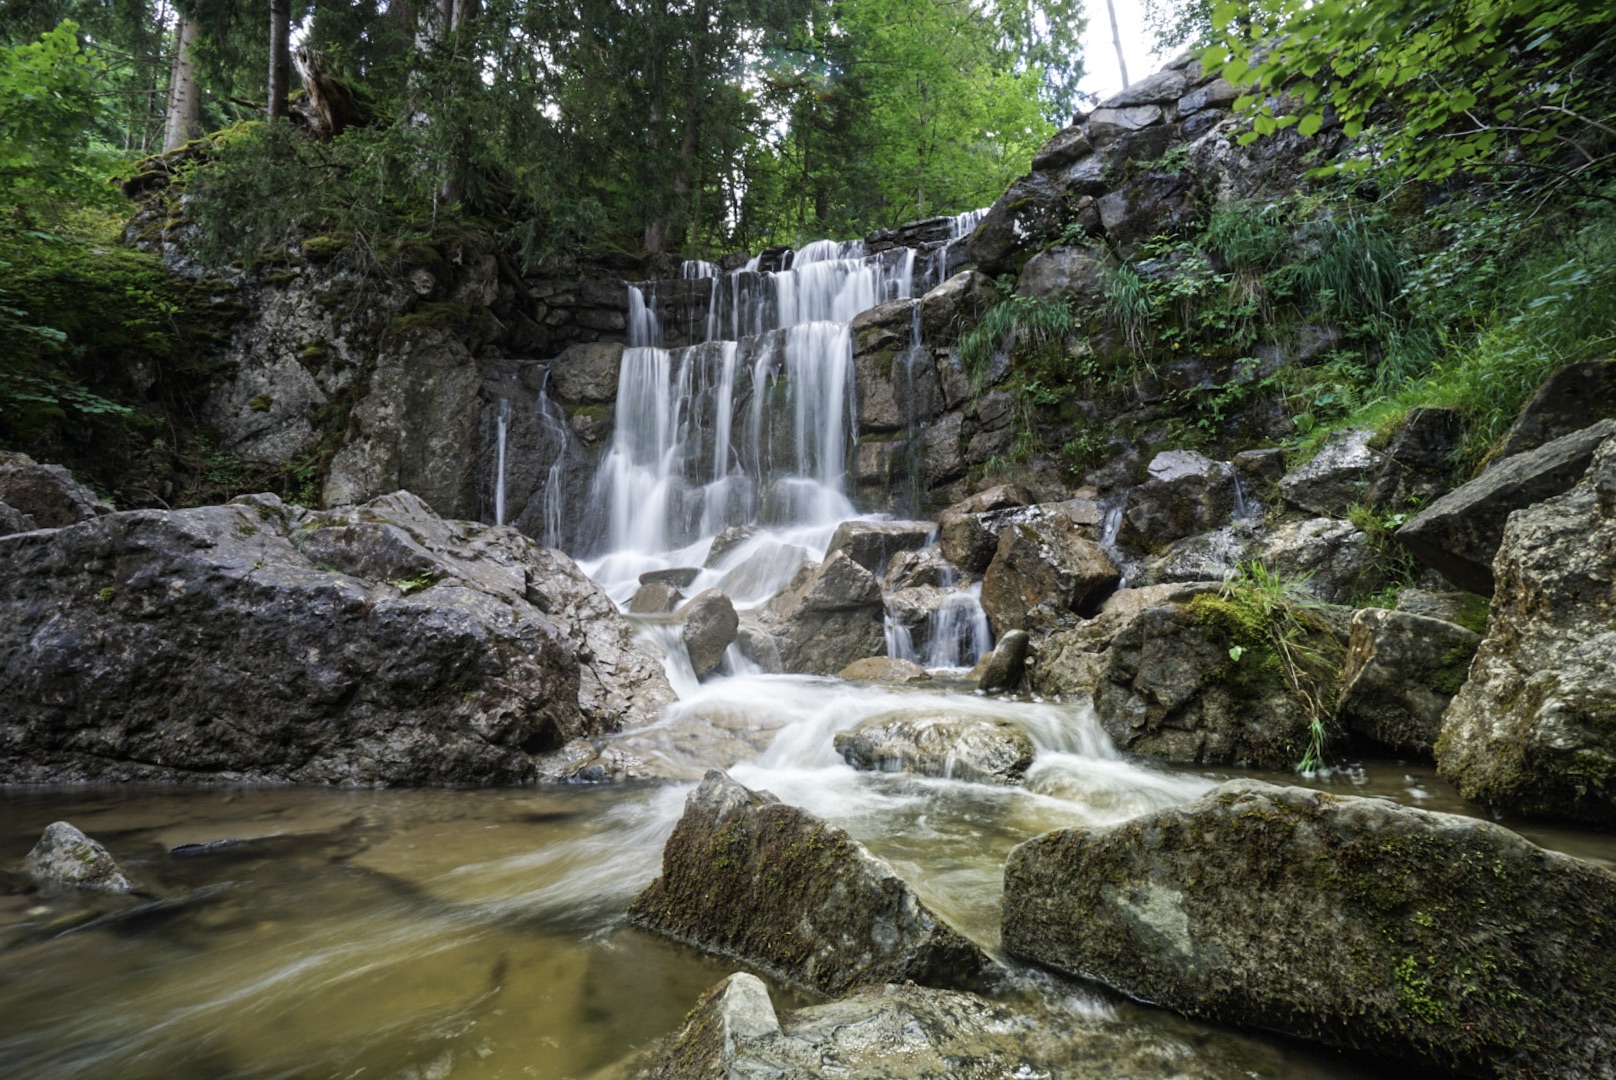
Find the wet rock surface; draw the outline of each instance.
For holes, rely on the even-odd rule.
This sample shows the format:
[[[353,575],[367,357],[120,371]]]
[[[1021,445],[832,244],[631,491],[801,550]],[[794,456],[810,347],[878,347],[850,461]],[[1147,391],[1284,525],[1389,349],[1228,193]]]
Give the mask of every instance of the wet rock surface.
[[[1013,783],[1023,778],[1036,750],[1028,735],[1006,720],[967,715],[901,713],[875,717],[835,736],[835,748],[853,768],[872,771],[901,772],[989,783]]]
[[[929,543],[936,528],[930,521],[850,521],[841,524],[833,535],[827,550],[827,557],[834,552],[843,551],[856,562],[876,576],[884,575],[892,558],[901,552],[918,551]]]
[[[709,588],[680,607],[678,614],[681,621],[680,638],[685,646],[695,673],[699,679],[704,679],[718,671],[722,664],[725,651],[736,638],[739,620],[730,598],[718,590]]]
[[[1095,610],[1120,581],[1120,572],[1105,551],[1082,535],[1074,522],[1063,514],[1050,515],[1009,525],[1001,534],[995,554],[983,578],[980,603],[997,636],[1014,629],[1047,631],[1075,622],[1078,616]]]
[[[1160,544],[1216,528],[1228,522],[1235,505],[1234,468],[1226,462],[1216,462],[1195,451],[1170,451],[1155,455],[1148,467],[1148,480],[1129,495],[1121,537],[1126,542]]]
[[[1006,868],[1004,942],[1011,954],[1105,983],[1133,996],[1221,1022],[1279,1031],[1326,1044],[1473,1076],[1608,1076],[1616,1066],[1616,975],[1603,959],[1616,944],[1616,874],[1549,851],[1491,823],[1303,789],[1236,780],[1187,805],[1105,828],[1059,830],[1014,848]]]
[[[1413,752],[1429,758],[1440,733],[1444,710],[1465,681],[1481,635],[1449,622],[1394,610],[1366,609],[1354,612],[1336,712],[1346,727],[1398,752]]]
[[[879,583],[873,575],[845,552],[835,552],[817,567],[800,571],[796,580],[773,599],[763,614],[764,628],[773,636],[784,672],[831,675],[856,660],[884,653],[884,609]]]
[[[1571,491],[1510,515],[1494,566],[1497,584],[1487,627],[1468,679],[1445,714],[1437,758],[1440,773],[1470,799],[1527,814],[1568,818],[1608,826],[1616,824],[1616,575],[1616,438],[1605,439],[1585,476]]]
[[[836,995],[864,982],[912,980],[923,985],[970,988],[987,980],[994,964],[977,947],[939,920],[891,870],[840,829],[765,792],[753,792],[714,770],[688,798],[685,812],[664,849],[662,874],[632,904],[628,916],[637,924],[717,953],[743,959],[820,992]]]
[[[1616,420],[1606,420],[1532,450],[1499,461],[1481,475],[1437,500],[1397,530],[1395,539],[1423,563],[1460,588],[1483,595],[1493,594],[1493,563],[1511,513],[1566,491],[1583,477],[1599,445],[1616,432]]]
[[[39,463],[24,453],[0,452],[0,502],[17,516],[9,519],[8,532],[18,532],[36,528],[58,528],[113,512],[113,507],[76,480],[62,465]]]
[[[845,680],[890,683],[909,683],[930,681],[932,677],[928,671],[913,661],[883,657],[868,657],[853,662],[839,672],[837,677]]]
[[[118,893],[129,892],[133,887],[128,877],[102,845],[89,837],[68,822],[58,821],[48,826],[37,843],[24,859],[24,870],[38,880],[55,885]]]
[[[1290,471],[1279,482],[1279,494],[1287,502],[1316,514],[1333,517],[1345,517],[1350,507],[1364,500],[1369,481],[1382,462],[1382,455],[1368,446],[1373,433],[1366,428],[1344,432],[1330,440],[1313,459]]]
[[[987,691],[1015,690],[1019,685],[1023,677],[1030,648],[1030,636],[1023,630],[1010,630],[996,642],[993,651],[979,661],[978,667],[972,673],[980,690]]]
[[[998,513],[1028,506],[1033,500],[1028,493],[1012,485],[997,485],[947,508],[939,515],[939,540],[942,554],[949,562],[970,573],[982,573],[992,560],[1002,528]]]
[[[628,627],[609,599],[566,558],[510,530],[444,520],[411,494],[399,493],[356,507],[313,513],[264,495],[185,511],[133,511],[99,517],[69,528],[0,538],[0,695],[8,704],[0,723],[0,777],[15,782],[78,780],[221,780],[360,784],[522,781],[534,774],[530,756],[578,737],[648,720],[673,696],[657,664],[632,646]]]

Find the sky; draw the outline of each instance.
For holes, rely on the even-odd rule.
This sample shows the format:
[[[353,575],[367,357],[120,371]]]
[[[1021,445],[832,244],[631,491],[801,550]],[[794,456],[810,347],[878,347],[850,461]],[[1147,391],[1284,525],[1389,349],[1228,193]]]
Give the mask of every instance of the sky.
[[[1087,7],[1089,23],[1085,39],[1084,60],[1088,73],[1079,85],[1082,91],[1095,93],[1101,100],[1123,88],[1112,38],[1111,27],[1104,0],[1089,0]],[[1150,55],[1148,36],[1143,28],[1143,19],[1140,0],[1113,0],[1130,81],[1137,81],[1154,72],[1171,57],[1154,57]]]

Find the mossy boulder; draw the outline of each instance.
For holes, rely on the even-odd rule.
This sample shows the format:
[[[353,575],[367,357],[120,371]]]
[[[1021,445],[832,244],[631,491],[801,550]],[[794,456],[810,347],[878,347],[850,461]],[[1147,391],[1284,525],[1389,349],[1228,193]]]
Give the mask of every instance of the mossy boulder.
[[[1024,731],[1000,717],[980,715],[967,706],[947,712],[906,710],[869,718],[850,731],[837,733],[834,747],[853,768],[876,771],[903,772],[988,783],[1019,783],[1036,754],[1034,744]]]
[[[1105,983],[1131,996],[1195,1016],[1288,1034],[1341,1048],[1476,1077],[1607,1077],[1616,1071],[1616,969],[1608,961],[1616,942],[1616,874],[1537,847],[1512,832],[1486,822],[1298,788],[1235,780],[1189,804],[1109,827],[1048,832],[1013,849],[1005,872],[1004,945],[1012,955]]]
[[[925,985],[968,988],[982,985],[993,969],[992,961],[975,945],[941,921],[892,870],[839,828],[766,792],[752,792],[719,771],[710,771],[686,802],[686,810],[664,849],[662,874],[635,899],[628,912],[631,922],[713,952],[735,957],[825,994],[840,994],[861,983],[910,980]]]
[[[1476,632],[1443,620],[1395,610],[1365,609],[1353,613],[1337,714],[1346,727],[1394,750],[1430,757],[1441,728],[1443,712],[1464,683],[1481,637]]]

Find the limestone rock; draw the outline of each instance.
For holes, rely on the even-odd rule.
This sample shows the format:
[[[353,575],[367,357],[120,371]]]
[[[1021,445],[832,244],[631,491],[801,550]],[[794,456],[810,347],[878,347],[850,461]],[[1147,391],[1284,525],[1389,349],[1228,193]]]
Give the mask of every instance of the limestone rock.
[[[550,392],[555,398],[576,404],[612,404],[616,401],[623,351],[622,344],[600,342],[571,345],[550,361]]]
[[[711,771],[687,800],[685,812],[664,849],[662,873],[629,907],[632,922],[711,951],[739,958],[822,993],[839,994],[860,983],[912,980],[923,985],[966,987],[980,984],[994,966],[981,950],[939,920],[889,867],[841,830],[805,811],[779,802],[770,793],[750,791],[720,772]]]
[[[860,520],[844,522],[838,526],[827,549],[827,556],[841,550],[874,575],[883,576],[892,557],[900,552],[917,551],[930,543],[936,527],[929,521],[875,521]]]
[[[1616,360],[1607,359],[1567,366],[1551,375],[1522,409],[1505,438],[1497,456],[1501,460],[1581,430],[1603,419],[1616,417]]]
[[[130,880],[103,846],[66,821],[58,821],[47,826],[40,839],[24,859],[24,869],[34,878],[50,883],[107,892],[124,893],[133,889]]]
[[[952,579],[955,572],[935,546],[919,551],[901,552],[894,556],[883,580],[885,590],[895,591],[916,587],[940,587]]]
[[[1274,573],[1298,581],[1300,590],[1327,603],[1354,604],[1384,588],[1389,582],[1382,557],[1375,549],[1364,532],[1345,520],[1320,517],[1284,523],[1262,540],[1257,549],[1257,557]]]
[[[1024,630],[1010,630],[998,640],[992,652],[986,655],[972,673],[980,690],[987,691],[1015,690],[1022,680],[1030,647],[1030,637]]]
[[[1165,68],[1141,79],[1137,80],[1121,91],[1100,103],[1099,109],[1124,109],[1153,104],[1163,104],[1176,101],[1187,91],[1188,80],[1182,71]]]
[[[1026,492],[1013,485],[996,485],[947,508],[939,516],[939,540],[943,556],[950,562],[969,573],[981,573],[986,569],[996,549],[1000,529],[995,527],[999,519],[986,517],[1002,511],[1028,506],[1033,500]]]
[[[1157,545],[1214,529],[1228,522],[1234,507],[1234,469],[1229,463],[1213,461],[1197,451],[1168,451],[1156,455],[1150,462],[1147,481],[1129,494],[1119,538],[1130,544]]]
[[[837,674],[843,680],[888,683],[910,683],[931,681],[932,676],[926,669],[912,661],[887,657],[868,657],[854,661]]]
[[[764,613],[765,627],[774,638],[785,672],[831,675],[858,659],[884,652],[884,606],[877,578],[846,553],[838,551],[813,570],[805,566],[794,581],[772,599]]]
[[[853,768],[873,771],[902,772],[988,783],[1019,783],[1036,753],[1031,739],[1015,725],[999,718],[979,716],[963,709],[954,715],[904,711],[870,718],[851,730],[835,735],[835,748]]]
[[[1616,575],[1616,440],[1613,436],[1600,445],[1585,478],[1570,491],[1510,515],[1494,566],[1498,586],[1483,640],[1466,683],[1447,710],[1437,753],[1439,772],[1470,799],[1525,814],[1568,818],[1608,826],[1616,824]]]
[[[1064,302],[1093,303],[1103,299],[1109,270],[1115,261],[1101,248],[1055,246],[1034,255],[1022,270],[1016,289],[1018,295]]]
[[[1430,756],[1441,729],[1443,712],[1464,682],[1481,636],[1452,623],[1393,610],[1363,609],[1353,614],[1337,712],[1344,725],[1393,750]]]
[[[704,561],[704,567],[711,568],[718,566],[728,554],[751,538],[757,531],[756,525],[740,525],[728,527],[715,536],[710,544],[708,553]]]
[[[1277,483],[1284,474],[1284,450],[1276,447],[1271,447],[1242,451],[1233,457],[1233,464],[1253,478],[1262,481]]]
[[[1042,641],[1036,655],[1028,657],[1025,678],[1033,692],[1050,695],[1075,695],[1091,700],[1105,674],[1108,661],[1107,652],[1113,639],[1145,611],[1159,607],[1175,608],[1202,594],[1215,594],[1221,590],[1221,582],[1200,581],[1188,583],[1172,583],[1117,589],[1103,604],[1097,616],[1073,629],[1055,633]]]
[[[1381,463],[1382,456],[1368,446],[1373,433],[1370,429],[1354,429],[1332,438],[1314,458],[1289,472],[1279,482],[1279,494],[1287,502],[1318,515],[1345,518],[1350,507],[1364,501],[1369,479]]]
[[[675,567],[641,573],[638,579],[641,585],[650,585],[654,584],[671,586],[677,589],[688,588],[700,574],[700,568],[692,567]]]
[[[1149,171],[1130,180],[1097,200],[1096,207],[1108,240],[1126,254],[1138,242],[1153,236],[1182,229],[1203,216],[1205,210],[1198,197],[1199,189],[1186,173]],[[1130,147],[1127,153],[1136,160],[1146,160],[1157,155],[1173,141],[1171,129],[1160,129],[1160,147]],[[1120,144],[1117,152],[1120,156],[1124,151]],[[1155,105],[1140,108],[1156,110]],[[1120,111],[1131,114],[1135,109]]]
[[[656,662],[633,647],[630,628],[607,596],[562,554],[541,548],[514,530],[440,519],[416,497],[402,492],[355,507],[313,514],[262,494],[219,507],[115,513],[67,528],[0,538],[0,728],[0,779],[11,782],[106,780],[301,782],[346,784],[520,782],[533,776],[530,756],[576,738],[650,720],[673,696]]]
[[[1600,444],[1616,431],[1616,420],[1607,420],[1550,442],[1536,449],[1500,461],[1486,472],[1437,500],[1399,528],[1394,537],[1425,565],[1431,567],[1461,589],[1489,596],[1493,593],[1493,563],[1509,516],[1515,511],[1564,492],[1581,479]]]
[[[641,584],[630,601],[628,610],[632,614],[664,614],[674,611],[685,598],[677,587],[663,583]]]
[[[708,589],[689,601],[677,612],[681,621],[680,637],[686,648],[698,679],[704,679],[716,672],[722,664],[724,652],[735,639],[740,622],[730,598],[718,589]]]
[[[1200,581],[1219,581],[1237,571],[1241,563],[1247,559],[1251,538],[1242,530],[1227,526],[1220,529],[1175,540],[1159,554],[1145,558],[1135,572],[1129,574],[1129,581],[1137,586]]]
[[[1117,585],[1121,577],[1111,558],[1097,545],[1082,536],[1069,518],[1054,516],[1015,524],[1003,531],[994,558],[982,579],[981,604],[996,635],[1002,635],[1013,629],[1051,629],[1074,622],[1077,616],[1092,611]]]
[[[25,454],[0,451],[0,503],[9,507],[21,517],[31,519],[30,528],[56,528],[70,525],[113,512],[113,507],[77,481],[67,469],[59,465],[38,463]],[[27,531],[19,528],[10,531]]]
[[[1471,593],[1458,591],[1436,592],[1415,588],[1399,590],[1395,603],[1396,610],[1441,620],[1461,626],[1478,634],[1485,633],[1489,607],[1487,598]]]
[[[1305,789],[1234,780],[1189,804],[1108,827],[1048,832],[1013,849],[1006,868],[1004,945],[1013,955],[1106,983],[1131,996],[1218,1022],[1270,1030],[1468,1076],[1603,1077],[1616,1072],[1616,970],[1602,960],[1616,947],[1616,874],[1547,850],[1487,822],[1405,808],[1380,799],[1341,797]]]

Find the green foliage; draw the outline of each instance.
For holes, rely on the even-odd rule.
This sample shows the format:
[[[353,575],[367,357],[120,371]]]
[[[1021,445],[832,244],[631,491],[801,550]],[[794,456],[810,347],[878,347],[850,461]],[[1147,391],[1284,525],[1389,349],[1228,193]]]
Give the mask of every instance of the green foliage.
[[[1045,349],[1059,349],[1065,337],[1073,331],[1077,324],[1071,307],[1061,302],[1019,295],[1009,295],[988,309],[977,324],[960,337],[958,344],[958,357],[963,367],[977,385],[982,385],[992,372],[997,357],[1004,354]]]

